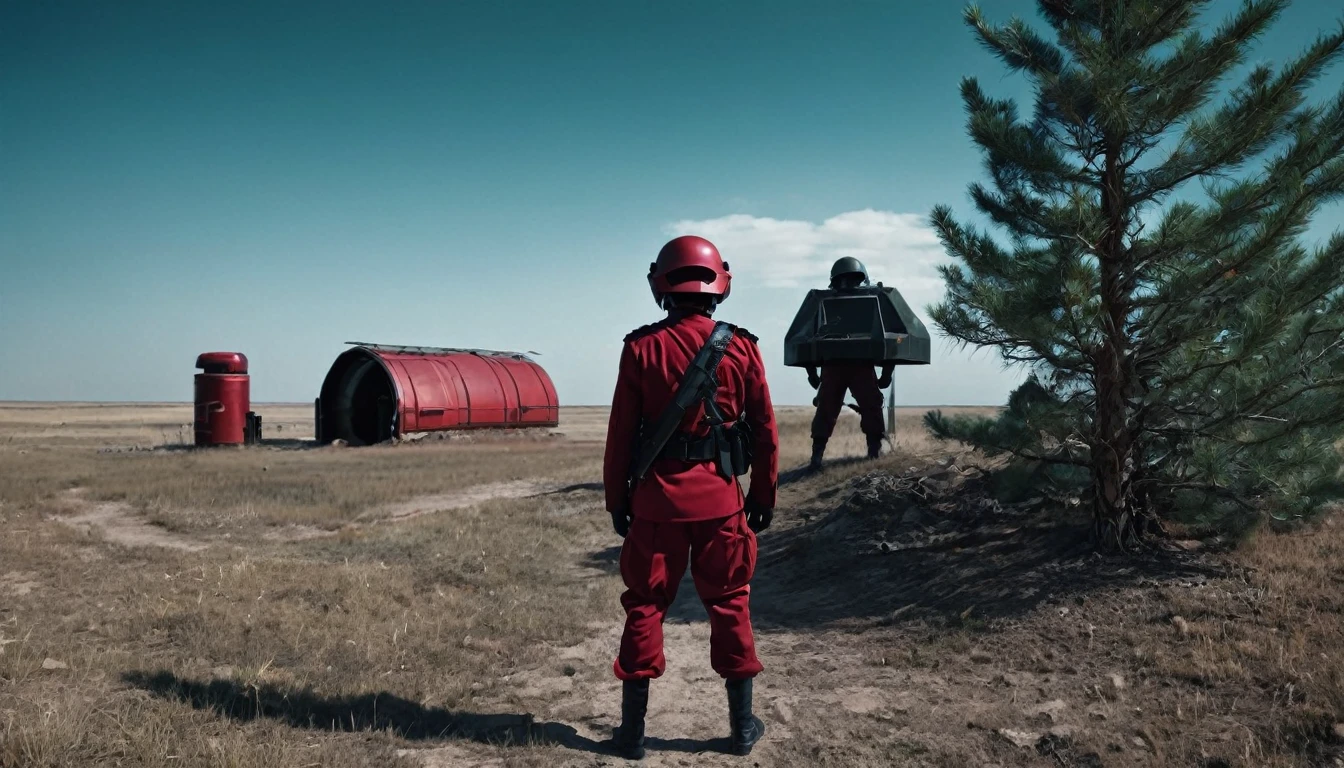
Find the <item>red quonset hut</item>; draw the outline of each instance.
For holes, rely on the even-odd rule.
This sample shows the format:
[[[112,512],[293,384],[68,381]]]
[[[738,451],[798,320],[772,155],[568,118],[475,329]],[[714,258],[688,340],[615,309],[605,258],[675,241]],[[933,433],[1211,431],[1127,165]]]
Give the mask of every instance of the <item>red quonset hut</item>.
[[[556,427],[559,421],[558,400],[551,378],[535,361],[520,353],[484,350],[394,346],[347,342],[356,345],[337,357],[325,379],[315,405],[317,441],[324,444],[340,439],[351,445],[367,445],[386,441],[409,433],[467,429]]]

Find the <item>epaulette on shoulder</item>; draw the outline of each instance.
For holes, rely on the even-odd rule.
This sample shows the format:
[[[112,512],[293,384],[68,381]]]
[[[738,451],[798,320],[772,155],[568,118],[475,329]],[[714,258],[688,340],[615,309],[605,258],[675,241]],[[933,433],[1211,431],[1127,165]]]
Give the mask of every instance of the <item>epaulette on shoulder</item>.
[[[753,334],[746,329],[740,326],[734,326],[735,330],[735,335],[742,337],[753,343],[758,343],[759,340],[757,336]]]
[[[628,343],[648,335],[658,329],[658,323],[653,323],[642,326],[632,331],[624,337],[623,342]]]

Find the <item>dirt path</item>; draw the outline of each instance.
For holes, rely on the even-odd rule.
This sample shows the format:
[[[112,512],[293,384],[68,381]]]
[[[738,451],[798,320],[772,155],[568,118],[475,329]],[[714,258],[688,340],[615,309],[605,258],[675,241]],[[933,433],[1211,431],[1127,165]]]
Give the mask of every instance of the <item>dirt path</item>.
[[[93,501],[84,497],[82,488],[73,488],[62,494],[59,501],[68,513],[54,518],[87,534],[97,531],[105,540],[128,547],[160,547],[192,552],[205,549],[207,544],[190,539],[144,521],[131,506],[123,502],[109,501]]]
[[[1026,759],[1036,757],[1034,746],[1047,733],[1069,734],[1089,721],[1087,702],[1045,699],[1043,680],[1028,675],[994,686],[984,663],[982,676],[972,669],[922,670],[894,663],[884,666],[871,663],[873,636],[861,639],[836,632],[763,632],[758,635],[759,650],[768,670],[756,680],[755,711],[767,725],[767,735],[747,761],[726,754],[727,710],[723,683],[708,666],[709,629],[706,622],[677,622],[664,626],[668,672],[652,684],[647,722],[647,758],[640,764],[656,768],[688,766],[810,765],[819,748],[840,765],[888,765],[893,754],[921,755],[940,737],[966,751],[967,741],[983,744],[980,758],[993,762],[997,751],[1018,752]],[[593,636],[578,646],[556,649],[554,668],[518,674],[505,681],[516,686],[513,709],[533,712],[533,730],[556,742],[545,764],[564,768],[625,764],[607,752],[604,744],[619,721],[620,685],[610,674],[611,660],[619,642],[620,626],[615,623],[594,628]],[[492,768],[505,765],[507,751],[465,741],[428,748],[399,751],[427,768]],[[848,732],[858,737],[853,745],[837,744],[837,735]],[[993,727],[993,722],[1019,722],[1019,729]],[[899,765],[940,765],[916,759]]]
[[[504,680],[513,687],[515,701],[533,711],[533,730],[562,741],[546,759],[549,766],[615,765],[625,762],[604,753],[602,745],[619,723],[620,684],[609,672],[621,629],[618,623],[594,625],[592,636],[579,645],[555,649],[553,668],[525,671]],[[668,623],[665,627],[665,651],[668,661],[668,672],[652,685],[646,728],[648,755],[640,764],[652,767],[698,765],[743,765],[743,760],[720,753],[727,733],[726,700],[722,682],[708,666],[709,631],[706,623]],[[492,768],[507,765],[499,750],[473,743],[455,742],[431,748],[401,750],[398,755],[412,757],[426,768]],[[757,712],[766,721],[770,740],[780,743],[790,741],[794,697],[758,684]],[[800,638],[770,637],[767,645],[774,647]],[[771,751],[763,746],[754,756],[761,765],[771,764],[759,758]]]
[[[728,729],[725,690],[709,663],[709,628],[689,578],[683,581],[664,628],[668,672],[652,684],[647,725],[648,767],[735,766],[891,765],[912,766],[1140,766],[1161,763],[1160,742],[1147,733],[1140,701],[1150,704],[1161,681],[1134,679],[1125,658],[1132,657],[1132,595],[1106,593],[1039,606],[989,632],[958,610],[950,626],[937,617],[913,618],[912,604],[928,578],[922,574],[864,579],[852,555],[842,559],[842,574],[795,591],[798,556],[770,558],[758,567],[753,601],[759,652],[767,671],[756,682],[755,711],[767,723],[767,735],[747,761],[724,754]],[[610,672],[621,630],[619,608],[614,606],[581,644],[554,648],[550,663],[506,677],[507,692],[482,711],[524,713],[534,739],[548,744],[543,764],[565,768],[624,765],[604,743],[619,723],[620,684]],[[426,768],[492,768],[514,764],[508,747],[456,741],[400,751]],[[614,537],[576,542],[575,562],[587,563],[565,589],[586,590],[588,580],[611,577]],[[864,618],[798,621],[814,605],[845,606],[857,599],[879,604],[887,599],[868,591],[875,588],[903,591],[896,609]],[[782,521],[839,503],[843,496],[818,488],[791,489],[779,508]],[[816,537],[837,536],[844,525],[808,529],[813,558],[824,543]],[[990,544],[967,544],[966,561],[991,563]],[[958,592],[969,599],[967,584],[1000,580],[969,575]],[[789,521],[764,535],[762,541],[788,535]],[[582,503],[596,515],[600,502],[595,492]],[[928,589],[945,589],[936,581],[927,581]],[[1241,738],[1230,725],[1226,739]],[[1017,589],[1010,577],[1002,587]]]
[[[131,547],[160,547],[192,552],[206,549],[213,541],[189,537],[149,523],[128,504],[114,501],[95,501],[85,498],[83,488],[72,488],[58,498],[63,513],[53,518],[86,533],[97,531],[107,541]],[[553,481],[538,479],[479,484],[448,493],[421,496],[372,508],[360,515],[343,529],[390,523],[401,523],[429,514],[463,509],[494,500],[525,498],[559,490],[562,486]],[[261,537],[269,541],[292,542],[335,536],[340,532],[307,525],[288,525],[267,530]]]
[[[542,479],[510,481],[482,484],[447,493],[427,495],[379,506],[368,510],[340,529],[332,530],[309,525],[289,525],[270,529],[262,537],[270,541],[293,542],[337,536],[341,531],[375,525],[403,523],[430,514],[464,509],[494,500],[527,498],[557,491],[563,486],[551,481]]]
[[[437,512],[460,509],[495,500],[525,498],[557,490],[558,486],[553,482],[545,480],[517,480],[512,481],[482,484],[447,493],[423,496],[374,508],[356,518],[355,524],[371,522],[401,522]]]

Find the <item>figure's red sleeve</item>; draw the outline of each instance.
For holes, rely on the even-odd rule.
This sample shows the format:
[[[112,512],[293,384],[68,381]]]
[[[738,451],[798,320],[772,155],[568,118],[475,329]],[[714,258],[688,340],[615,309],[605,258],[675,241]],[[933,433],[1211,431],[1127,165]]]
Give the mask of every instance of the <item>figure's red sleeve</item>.
[[[771,508],[775,507],[778,478],[778,430],[765,373],[765,368],[759,349],[755,343],[748,342],[748,370],[746,378],[745,413],[754,437],[754,448],[748,499],[761,506]]]
[[[629,476],[638,433],[642,408],[637,362],[631,345],[626,343],[622,352],[616,385],[611,406],[604,458],[603,477],[606,500],[606,507],[609,512],[626,510],[629,502],[627,496]]]

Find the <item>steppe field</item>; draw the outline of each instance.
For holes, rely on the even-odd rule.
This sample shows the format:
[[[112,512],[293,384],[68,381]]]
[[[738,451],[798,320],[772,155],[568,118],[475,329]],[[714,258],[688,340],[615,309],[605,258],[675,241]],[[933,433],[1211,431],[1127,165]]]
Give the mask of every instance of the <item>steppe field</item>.
[[[619,685],[610,672],[621,624],[618,539],[603,509],[599,472],[606,415],[602,409],[567,408],[558,431],[467,435],[366,448],[312,447],[312,405],[261,406],[266,442],[250,449],[192,450],[190,405],[0,404],[0,766],[306,767],[617,766],[603,744],[619,717]],[[776,525],[763,534],[752,606],[765,673],[757,681],[756,708],[768,726],[766,737],[749,759],[724,756],[726,709],[722,685],[708,667],[708,627],[687,579],[667,626],[669,670],[651,689],[650,766],[1344,766],[1344,530],[1332,519],[1313,529],[1260,529],[1237,543],[1178,526],[1170,550],[1110,560],[1078,546],[1086,501],[1004,491],[985,471],[993,462],[926,435],[917,409],[901,411],[891,452],[875,462],[857,461],[863,442],[853,413],[843,417],[822,474],[806,475],[808,409],[781,409],[782,481]]]

